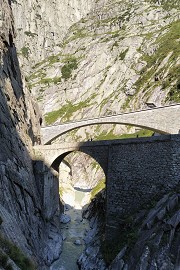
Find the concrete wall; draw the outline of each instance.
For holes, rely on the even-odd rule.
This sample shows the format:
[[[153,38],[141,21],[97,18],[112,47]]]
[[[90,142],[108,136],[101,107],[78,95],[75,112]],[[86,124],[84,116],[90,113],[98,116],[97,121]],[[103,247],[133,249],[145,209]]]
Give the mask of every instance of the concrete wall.
[[[108,173],[107,180],[107,214],[106,218],[107,226],[107,238],[112,239],[113,231],[117,232],[119,225],[125,217],[144,207],[146,208],[148,203],[158,199],[165,193],[172,191],[176,186],[180,180],[180,136],[176,135],[172,136],[168,135],[169,136],[164,136],[147,138],[124,140],[114,143],[110,146],[109,153]]]

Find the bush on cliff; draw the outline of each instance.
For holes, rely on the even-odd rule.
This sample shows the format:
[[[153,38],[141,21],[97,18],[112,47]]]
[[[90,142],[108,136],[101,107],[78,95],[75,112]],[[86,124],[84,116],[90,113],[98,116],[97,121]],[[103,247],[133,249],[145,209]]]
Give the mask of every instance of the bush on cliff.
[[[18,247],[8,240],[6,239],[0,234],[0,248],[3,252],[2,251],[0,254],[0,267],[2,266],[5,268],[3,269],[9,270],[11,269],[11,265],[9,264],[7,264],[8,257],[22,270],[35,270],[35,266],[33,264],[30,260],[30,259],[26,257]],[[4,251],[6,254],[3,254]]]

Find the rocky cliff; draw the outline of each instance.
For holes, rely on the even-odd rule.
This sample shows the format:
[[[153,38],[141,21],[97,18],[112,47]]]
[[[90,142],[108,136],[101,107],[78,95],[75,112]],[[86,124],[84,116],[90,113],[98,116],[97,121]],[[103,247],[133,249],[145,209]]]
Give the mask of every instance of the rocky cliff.
[[[180,219],[180,213],[179,208],[180,204],[179,187],[177,187],[177,190],[171,191],[173,192],[162,197],[162,199],[156,202],[154,201],[151,205],[147,205],[137,213],[135,213],[124,220],[122,220],[122,225],[117,236],[117,239],[116,243],[112,243],[111,248],[104,243],[104,230],[103,226],[104,222],[104,212],[103,212],[105,201],[104,192],[101,192],[84,211],[84,216],[90,220],[90,230],[85,238],[86,248],[79,259],[78,262],[81,268],[79,269],[90,270],[90,269],[99,270],[151,270],[155,269],[160,270],[178,270],[180,266],[180,245],[179,247],[180,237],[179,227]],[[112,260],[117,253],[116,259]]]
[[[46,213],[44,207],[43,189],[39,189],[44,180],[42,176],[39,180],[36,175],[39,167],[38,162],[33,161],[33,155],[32,146],[39,141],[40,135],[40,125],[39,121],[40,117],[37,104],[29,92],[25,84],[20,68],[15,45],[14,19],[12,13],[10,1],[2,0],[0,3],[0,222],[0,267],[7,267],[6,263],[2,264],[2,254],[7,253],[7,257],[16,268],[12,269],[29,269],[27,259],[23,264],[22,260],[18,257],[17,246],[28,257],[37,263],[42,270],[45,264],[50,264],[59,255],[61,246],[61,238],[58,234],[58,225],[57,218],[53,217],[59,212],[56,207],[56,213],[51,213],[49,219],[46,219]],[[57,180],[49,170],[49,177],[53,183]],[[16,245],[14,253],[12,251],[12,245],[7,239]],[[42,173],[45,167],[42,162],[40,171]],[[56,253],[51,249],[56,247]],[[19,268],[14,265],[14,261]]]
[[[38,0],[40,1],[29,0],[31,1],[22,1],[16,0],[11,2],[15,21],[17,37],[16,35],[16,44],[18,48],[19,53],[19,57],[24,71],[28,73],[29,70],[38,62],[53,54],[59,53],[59,48],[61,47],[62,41],[70,26],[81,19],[82,17],[86,15],[93,5],[93,1],[91,0],[81,1],[83,0],[63,1],[57,0],[53,1],[50,6],[49,1]]]

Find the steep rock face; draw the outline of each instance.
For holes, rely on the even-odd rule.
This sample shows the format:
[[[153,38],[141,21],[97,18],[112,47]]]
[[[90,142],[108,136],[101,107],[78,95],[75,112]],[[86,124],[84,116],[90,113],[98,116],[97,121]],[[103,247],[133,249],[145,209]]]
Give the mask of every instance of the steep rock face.
[[[179,229],[180,219],[180,210],[179,212],[180,201],[179,186],[177,190],[164,196],[158,202],[154,202],[154,206],[147,206],[139,212],[134,214],[125,220],[122,220],[122,227],[120,228],[116,243],[112,243],[110,247],[103,244],[103,239],[104,230],[103,226],[104,222],[102,209],[104,208],[105,198],[102,191],[84,211],[84,216],[90,220],[90,230],[87,234],[85,239],[86,247],[78,261],[81,269],[88,270],[92,269],[105,270],[151,270],[155,269],[162,270],[178,270],[180,265],[180,233]],[[115,259],[111,262],[112,258],[116,255],[119,249],[119,252]]]
[[[137,270],[141,269],[145,270],[154,269],[164,270],[175,269],[179,269],[180,265],[180,233],[179,229],[180,219],[180,210],[179,212],[180,201],[179,186],[176,193],[166,195],[159,201],[148,212],[144,209],[129,219],[122,230],[119,235],[121,240],[119,243],[121,250],[114,261],[109,268],[111,270],[120,269]],[[126,238],[129,241],[125,241],[123,233],[126,233]],[[127,232],[125,229],[129,227]]]
[[[163,6],[156,6],[152,5],[148,2],[140,0],[132,3],[124,1],[115,2],[111,1],[104,2],[91,11],[85,18],[72,26],[63,41],[63,45],[59,50],[59,54],[53,56],[38,65],[35,73],[28,79],[33,80],[31,85],[36,93],[40,90],[38,97],[42,100],[44,111],[46,113],[60,109],[55,115],[49,115],[46,119],[49,124],[59,119],[63,121],[85,117],[104,115],[110,113],[117,113],[125,110],[127,111],[145,107],[145,102],[151,101],[158,105],[165,104],[167,93],[177,81],[177,77],[170,73],[171,66],[179,66],[178,58],[174,59],[178,52],[178,39],[179,13],[177,9],[165,10]],[[173,44],[169,44],[169,48],[164,48],[164,43],[170,36],[173,40]],[[171,76],[171,85],[165,85],[162,84]]]
[[[72,186],[77,187],[84,189],[92,189],[97,183],[99,181],[103,178],[105,179],[105,175],[103,175],[103,171],[104,170],[100,169],[100,165],[93,159],[89,156],[85,154],[80,152],[75,152],[77,153],[72,153],[67,156],[66,159],[70,165],[71,169],[70,173],[72,177],[71,178],[71,182]],[[60,174],[61,179],[62,177],[62,183],[63,181],[63,175]],[[84,161],[82,164],[82,160]],[[66,179],[64,179],[65,183]]]
[[[12,1],[12,7],[15,20],[17,38],[16,36],[16,43],[20,55],[21,63],[25,72],[29,71],[33,65],[42,60],[48,56],[58,53],[62,42],[63,38],[67,32],[68,28],[74,23],[79,20],[85,15],[86,15],[91,8],[93,4],[92,0],[81,1],[76,0],[70,1],[71,0],[65,1],[55,0],[50,5],[48,1],[39,0],[39,1],[30,0],[28,1],[16,1]]]
[[[60,249],[61,237],[57,235],[58,231],[57,227],[58,223],[51,216],[49,220],[45,221],[43,199],[38,190],[40,184],[35,177],[34,172],[35,168],[32,161],[33,155],[32,146],[39,141],[40,135],[40,127],[39,122],[40,116],[38,111],[38,107],[25,86],[21,73],[17,57],[16,48],[14,44],[14,22],[9,1],[3,0],[0,7],[0,195],[0,215],[2,222],[0,226],[0,231],[2,235],[15,243],[26,255],[35,259],[42,268],[45,262],[47,264],[59,255]],[[53,253],[50,249],[56,245],[59,240],[57,251],[58,255]],[[48,242],[48,238],[51,233],[51,243]],[[53,182],[54,176],[49,172]]]

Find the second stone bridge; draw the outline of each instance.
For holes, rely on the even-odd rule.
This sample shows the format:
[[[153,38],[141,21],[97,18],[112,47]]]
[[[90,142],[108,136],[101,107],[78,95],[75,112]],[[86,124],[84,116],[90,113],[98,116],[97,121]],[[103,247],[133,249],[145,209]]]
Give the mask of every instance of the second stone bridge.
[[[180,182],[180,135],[165,135],[156,137],[120,140],[104,141],[94,141],[82,143],[44,145],[34,146],[35,159],[40,159],[45,161],[48,165],[56,170],[58,170],[60,163],[66,155],[74,151],[79,151],[88,154],[100,164],[106,175],[106,239],[112,241],[113,233],[117,233],[119,226],[123,219],[145,206],[153,200],[157,200],[162,197],[163,194],[172,191]]]
[[[144,110],[127,113],[124,113],[115,115],[111,115],[97,118],[89,119],[84,119],[71,122],[54,125],[50,126],[42,127],[41,131],[42,139],[43,144],[48,144],[59,136],[74,129],[91,125],[102,124],[117,124],[130,125],[152,130],[161,134],[177,134],[180,129],[180,104],[175,104],[177,105],[173,105]]]

